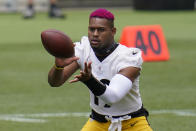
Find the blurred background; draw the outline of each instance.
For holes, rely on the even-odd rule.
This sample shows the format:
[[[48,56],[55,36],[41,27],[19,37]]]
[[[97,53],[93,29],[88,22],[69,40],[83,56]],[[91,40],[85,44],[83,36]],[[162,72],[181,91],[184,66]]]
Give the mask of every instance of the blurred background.
[[[195,7],[195,0],[58,0],[58,6],[62,8],[76,8],[103,7],[128,7],[141,10],[193,10]],[[24,10],[26,6],[28,0],[0,0],[0,11],[3,12],[14,12],[14,11],[18,12]],[[41,11],[46,11],[48,7],[49,1],[50,0],[34,0],[34,2],[36,6],[36,10]]]
[[[47,82],[47,75],[49,70],[54,64],[54,58],[46,52],[42,45],[40,35],[43,30],[50,29],[56,29],[64,32],[71,37],[74,42],[79,41],[82,36],[87,34],[87,30],[89,14],[96,8],[106,8],[115,14],[115,25],[117,28],[117,33],[115,39],[118,42],[120,38],[123,28],[127,26],[154,25],[161,25],[166,40],[170,55],[169,61],[144,62],[143,69],[141,73],[140,88],[144,106],[149,110],[150,114],[149,121],[154,131],[192,131],[195,129],[196,117],[196,93],[196,68],[196,17],[195,0],[59,0],[55,5],[64,17],[50,17],[51,3],[46,0],[34,0],[33,7],[33,17],[25,17],[26,13],[30,7],[27,0],[0,0],[0,131],[79,131],[85,123],[88,117],[90,111],[89,104],[89,94],[88,90],[82,83],[66,84],[59,88],[51,88]]]

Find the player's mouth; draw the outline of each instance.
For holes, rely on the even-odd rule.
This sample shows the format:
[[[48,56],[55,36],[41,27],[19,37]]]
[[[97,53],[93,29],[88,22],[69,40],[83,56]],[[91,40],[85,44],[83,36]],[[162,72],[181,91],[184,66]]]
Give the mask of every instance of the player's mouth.
[[[99,45],[100,41],[98,40],[91,40],[91,45]]]

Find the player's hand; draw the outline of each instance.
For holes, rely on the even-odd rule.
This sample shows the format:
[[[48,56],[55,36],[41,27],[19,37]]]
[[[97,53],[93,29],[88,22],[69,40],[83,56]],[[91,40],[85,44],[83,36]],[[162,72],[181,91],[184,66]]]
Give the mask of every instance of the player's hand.
[[[61,67],[62,68],[72,63],[73,62],[78,60],[80,58],[73,56],[75,57],[65,58],[59,58],[55,57],[55,64],[57,67]]]
[[[75,75],[73,80],[68,81],[71,83],[72,83],[80,81],[85,81],[89,80],[92,76],[91,67],[92,62],[86,63],[88,62],[83,63],[85,64],[85,67],[83,71],[81,70],[79,75]]]

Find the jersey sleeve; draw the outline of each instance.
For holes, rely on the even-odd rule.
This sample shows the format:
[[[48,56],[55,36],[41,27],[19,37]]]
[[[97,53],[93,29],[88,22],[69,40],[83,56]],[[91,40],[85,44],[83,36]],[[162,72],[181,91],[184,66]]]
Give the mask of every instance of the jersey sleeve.
[[[76,42],[74,43],[75,45],[74,49],[75,51],[75,56],[80,58],[79,59],[78,61],[77,59],[77,62],[80,66],[82,70],[84,67],[84,62],[88,61],[88,59],[90,52],[90,48],[89,44],[90,45],[87,37],[85,36],[82,37],[80,42]]]
[[[141,69],[142,68],[143,58],[142,60],[141,50],[137,48],[127,48],[129,49],[125,49],[121,51],[124,52],[119,54],[117,69],[118,73],[121,69],[128,67],[136,67]]]
[[[81,67],[81,61],[82,57],[80,56],[83,56],[83,51],[84,53],[83,48],[81,44],[81,42],[76,42],[74,43],[75,45],[74,49],[75,51],[75,56],[80,58],[81,59],[77,60],[77,62]]]

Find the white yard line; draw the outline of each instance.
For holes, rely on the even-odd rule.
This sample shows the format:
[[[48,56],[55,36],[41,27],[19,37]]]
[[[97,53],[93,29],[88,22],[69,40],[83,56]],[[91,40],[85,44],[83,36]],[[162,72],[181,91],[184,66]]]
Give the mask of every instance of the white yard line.
[[[195,117],[196,115],[196,110],[153,110],[155,111],[151,111],[151,114],[155,115],[158,114],[173,114],[179,116],[190,116]]]
[[[11,117],[9,116],[20,117],[43,117],[41,118],[48,117],[87,117],[91,114],[90,113],[84,112],[85,113],[79,112],[72,112],[74,113],[70,112],[66,112],[64,113],[44,113],[30,114],[14,114],[0,115],[0,117],[3,116],[7,116]]]
[[[11,121],[18,122],[35,123],[43,123],[48,122],[47,118],[50,117],[89,117],[90,113],[88,112],[66,112],[64,113],[47,113],[29,114],[0,114],[0,120]],[[196,110],[153,110],[149,112],[151,113],[149,114],[153,115],[168,114],[173,114],[179,116],[188,116],[195,117],[196,115]]]
[[[7,116],[2,116],[1,115],[0,120],[10,121],[17,122],[33,123],[44,123],[48,121],[46,120],[40,119],[26,118],[21,117]]]

